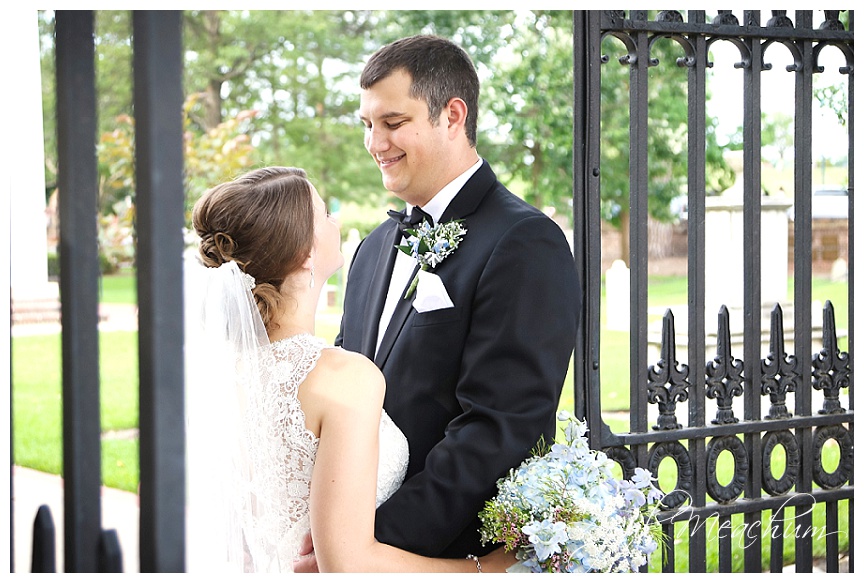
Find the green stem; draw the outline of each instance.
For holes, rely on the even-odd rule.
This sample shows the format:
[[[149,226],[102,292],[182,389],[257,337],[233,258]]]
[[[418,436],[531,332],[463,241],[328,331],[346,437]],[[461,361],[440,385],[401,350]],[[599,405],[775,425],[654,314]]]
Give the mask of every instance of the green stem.
[[[404,297],[404,299],[408,300],[414,292],[417,286],[419,279],[419,271],[417,275],[416,273]]]

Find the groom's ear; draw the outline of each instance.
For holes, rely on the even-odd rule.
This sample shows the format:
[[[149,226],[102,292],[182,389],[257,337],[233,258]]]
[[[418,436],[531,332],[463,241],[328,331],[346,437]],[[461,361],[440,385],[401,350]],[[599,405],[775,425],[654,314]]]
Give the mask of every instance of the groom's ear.
[[[466,122],[468,110],[467,104],[461,98],[455,97],[449,101],[444,110],[447,116],[448,129],[450,133],[451,138],[456,137],[461,134],[464,135],[464,127]]]

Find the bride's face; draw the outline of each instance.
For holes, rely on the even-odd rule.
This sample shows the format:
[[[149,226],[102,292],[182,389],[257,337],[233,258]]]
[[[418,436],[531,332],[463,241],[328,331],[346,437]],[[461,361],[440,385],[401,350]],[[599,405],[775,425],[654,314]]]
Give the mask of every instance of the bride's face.
[[[314,187],[312,195],[315,215],[315,239],[313,252],[316,278],[328,278],[342,267],[344,260],[341,251],[341,239],[339,223],[330,214],[322,198]]]

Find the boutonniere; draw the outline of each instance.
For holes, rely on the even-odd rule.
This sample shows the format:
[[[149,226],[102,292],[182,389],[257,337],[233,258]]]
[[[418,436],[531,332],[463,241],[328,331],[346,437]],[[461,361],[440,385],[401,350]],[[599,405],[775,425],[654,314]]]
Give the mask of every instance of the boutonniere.
[[[428,271],[436,267],[456,250],[467,231],[462,225],[462,220],[458,219],[439,224],[433,227],[425,221],[416,228],[410,228],[405,231],[408,236],[405,244],[395,246],[401,251],[413,257],[423,271]],[[414,291],[418,282],[419,272],[412,281],[404,297],[408,299]]]

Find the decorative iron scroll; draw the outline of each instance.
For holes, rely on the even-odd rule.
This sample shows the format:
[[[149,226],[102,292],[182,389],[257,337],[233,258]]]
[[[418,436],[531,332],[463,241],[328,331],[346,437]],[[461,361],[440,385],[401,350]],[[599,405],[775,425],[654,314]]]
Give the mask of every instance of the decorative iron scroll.
[[[768,20],[766,26],[770,28],[793,28],[794,26],[792,21],[786,14],[787,10],[771,10],[772,18]]]
[[[786,408],[786,393],[794,393],[799,384],[800,377],[796,371],[797,359],[794,355],[789,355],[785,352],[782,308],[777,304],[772,311],[771,316],[770,342],[768,356],[762,361],[761,395],[770,395],[771,406],[765,419],[784,419],[793,416]]]
[[[841,31],[845,30],[845,27],[839,18],[840,10],[825,10],[825,21],[820,24],[819,29],[824,30],[834,30]]]
[[[661,356],[659,361],[648,369],[648,401],[658,405],[659,413],[657,424],[653,426],[653,430],[663,430],[678,429],[682,427],[675,415],[676,403],[688,400],[690,384],[688,380],[689,367],[685,364],[679,366],[676,355],[674,317],[671,311],[667,309],[663,319],[662,329]]]
[[[712,424],[729,424],[738,422],[732,411],[733,398],[742,395],[744,379],[743,373],[744,363],[739,359],[733,358],[731,352],[731,339],[728,308],[723,304],[718,315],[717,353],[714,359],[706,364],[706,396],[717,401],[718,410]]]
[[[814,470],[813,479],[821,488],[834,489],[838,488],[847,482],[853,474],[854,464],[853,454],[854,443],[853,434],[842,425],[821,426],[814,431],[813,448],[813,464]],[[831,473],[826,472],[824,466],[822,458],[822,450],[825,444],[833,438],[840,446],[840,461],[835,471]]]
[[[762,445],[762,481],[763,489],[772,496],[781,495],[791,490],[794,485],[800,466],[800,454],[799,443],[793,432],[786,430],[779,430],[766,433]],[[774,478],[771,465],[771,459],[774,448],[779,445],[785,449],[785,469],[780,478]]]
[[[645,19],[645,11],[608,10],[603,12],[611,28],[620,28],[624,21],[637,21]],[[767,28],[778,29],[796,29],[796,25],[787,14],[788,10],[771,10],[771,16],[764,25]],[[846,27],[839,17],[841,10],[824,10],[825,20],[818,26],[818,30],[845,31]],[[710,24],[717,26],[741,26],[739,19],[731,10],[718,10],[716,15],[710,20]],[[675,10],[659,10],[653,21],[660,23],[681,24],[685,22],[683,11]],[[751,20],[745,23],[744,26],[761,26],[760,22]],[[696,21],[689,24],[703,24],[705,23]]]
[[[622,470],[622,475],[624,479],[630,479],[633,475],[637,466],[636,460],[631,451],[626,446],[612,446],[614,447],[605,448],[603,451],[609,459],[619,464]]]
[[[739,438],[733,435],[713,437],[706,446],[707,491],[712,498],[721,503],[728,503],[736,499],[743,492],[747,475],[749,471],[749,463],[746,448]],[[717,476],[717,462],[720,455],[724,451],[728,451],[732,454],[734,461],[734,474],[732,479],[725,487],[719,483]]]
[[[712,19],[712,24],[717,25],[725,25],[738,26],[739,22],[738,18],[733,14],[731,10],[718,10],[718,14]]]
[[[654,443],[649,452],[649,457],[647,468],[654,477],[659,476],[659,466],[666,457],[671,457],[677,466],[677,479],[675,488],[661,499],[661,507],[668,510],[682,505],[692,495],[694,475],[688,450],[678,442]]]
[[[658,14],[655,19],[658,22],[675,22],[680,23],[684,22],[684,18],[680,12],[676,10],[661,10]]]
[[[841,407],[839,400],[840,389],[849,387],[850,366],[848,353],[839,351],[837,340],[833,304],[828,300],[823,309],[823,346],[821,351],[813,356],[813,377],[812,384],[813,388],[823,391],[824,397],[823,408],[819,410],[819,414],[829,414],[845,412],[845,408]]]

